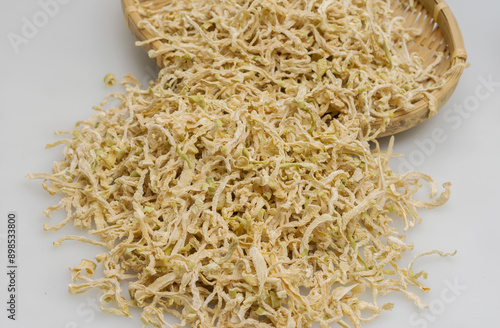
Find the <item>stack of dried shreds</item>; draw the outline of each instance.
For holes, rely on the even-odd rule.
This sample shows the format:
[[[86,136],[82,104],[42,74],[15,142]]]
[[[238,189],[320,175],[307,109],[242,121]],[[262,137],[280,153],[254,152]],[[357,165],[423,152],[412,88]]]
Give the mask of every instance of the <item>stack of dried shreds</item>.
[[[417,280],[421,274],[397,265],[403,253],[413,248],[393,226],[391,215],[404,219],[405,231],[420,220],[417,209],[441,205],[449,198],[449,183],[438,198],[434,181],[422,172],[394,173],[388,165],[393,141],[386,152],[381,152],[374,137],[381,131],[369,131],[369,122],[380,116],[388,122],[396,109],[406,110],[440,84],[433,82],[433,66],[423,67],[419,56],[408,53],[406,45],[419,31],[405,28],[401,18],[392,18],[387,1],[249,1],[192,1],[182,0],[155,7],[150,0],[136,5],[145,18],[143,22],[156,30],[167,47],[164,53],[151,52],[150,56],[163,56],[165,65],[155,82],[145,89],[130,75],[122,81],[127,92],[110,95],[122,103],[111,109],[96,108],[100,112],[68,132],[73,136],[55,144],[65,144],[63,160],[54,164],[53,174],[33,174],[29,177],[43,179],[46,191],[64,196],[58,205],[47,208],[46,215],[58,210],[66,210],[66,220],[46,230],[58,230],[70,221],[100,239],[69,235],[56,243],[69,239],[95,244],[108,250],[94,257],[101,265],[104,278],[90,279],[98,264],[87,259],[71,269],[74,283],[69,292],[78,294],[94,287],[102,290],[101,306],[104,311],[130,316],[129,307],[141,307],[143,322],[166,326],[164,312],[170,312],[182,320],[181,326],[206,327],[310,327],[313,322],[359,327],[393,305],[377,303],[377,296],[399,290],[421,307],[426,306],[406,288],[410,285],[426,288]],[[421,179],[431,184],[431,202],[413,200]],[[128,283],[129,298],[122,294],[123,283]],[[373,296],[370,302],[360,299],[365,292]]]

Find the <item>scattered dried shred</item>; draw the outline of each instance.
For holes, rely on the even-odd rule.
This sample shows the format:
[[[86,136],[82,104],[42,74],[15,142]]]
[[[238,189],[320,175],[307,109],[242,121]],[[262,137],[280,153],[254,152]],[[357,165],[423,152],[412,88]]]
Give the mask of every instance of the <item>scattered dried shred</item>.
[[[109,73],[104,77],[104,83],[108,86],[114,86],[116,83],[116,79],[114,75],[115,74]]]
[[[150,0],[136,5],[146,24],[157,30],[166,48],[162,53],[151,52],[151,56],[164,56],[165,67],[147,90],[130,74],[121,82],[127,92],[109,95],[122,103],[111,109],[96,108],[99,112],[67,133],[71,136],[53,145],[64,144],[64,159],[54,164],[52,174],[29,174],[29,178],[44,179],[43,186],[50,194],[62,194],[62,201],[44,211],[47,216],[60,209],[68,213],[64,221],[45,230],[58,230],[71,221],[101,241],[74,235],[56,241],[77,240],[104,248],[94,261],[84,260],[72,269],[71,293],[81,293],[96,287],[102,291],[101,310],[130,317],[129,307],[142,307],[142,321],[156,326],[229,327],[310,327],[314,321],[325,327],[333,322],[343,327],[358,327],[392,308],[392,304],[377,304],[377,297],[396,290],[406,294],[420,308],[426,305],[407,288],[411,285],[427,290],[417,279],[424,274],[397,265],[403,254],[413,248],[392,224],[396,215],[405,222],[405,231],[421,221],[417,209],[439,207],[449,199],[450,184],[444,184],[445,191],[438,196],[434,180],[420,172],[396,173],[387,165],[392,154],[392,138],[387,151],[381,151],[374,137],[384,129],[367,132],[361,125],[382,116],[386,125],[395,109],[411,110],[413,102],[440,85],[439,81],[424,88],[422,82],[435,79],[432,65],[424,68],[420,57],[407,51],[406,44],[420,32],[404,27],[404,19],[392,17],[388,1],[223,1],[207,0],[203,1],[172,1],[157,9]],[[430,184],[432,200],[426,202],[413,199],[422,179]],[[178,325],[167,324],[164,314],[168,311],[183,321]],[[96,270],[103,272],[103,279],[90,278]],[[371,303],[360,299],[361,295],[372,295]],[[122,288],[128,289],[129,297],[123,295]]]

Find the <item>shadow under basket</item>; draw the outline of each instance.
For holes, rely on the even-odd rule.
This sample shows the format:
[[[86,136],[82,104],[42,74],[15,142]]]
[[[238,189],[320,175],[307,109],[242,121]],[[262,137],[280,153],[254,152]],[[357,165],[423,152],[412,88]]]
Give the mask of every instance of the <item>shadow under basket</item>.
[[[392,7],[394,15],[404,17],[406,26],[423,29],[421,35],[414,40],[408,43],[408,49],[410,53],[418,53],[422,58],[425,66],[433,63],[436,59],[436,53],[441,52],[445,55],[437,66],[435,75],[442,78],[444,83],[442,88],[430,92],[430,96],[434,99],[436,111],[443,107],[453,93],[464,70],[464,65],[459,65],[450,73],[445,75],[448,69],[457,64],[466,64],[467,57],[461,32],[457,22],[451,10],[443,0],[415,0],[412,8],[409,3],[404,5],[404,1],[392,0]],[[391,135],[407,130],[423,122],[432,116],[429,107],[429,100],[425,97],[415,102],[412,110],[399,110],[395,112],[394,116],[379,137]],[[146,27],[138,27],[139,23],[142,19],[136,9],[135,4],[144,0],[122,0],[122,5],[127,24],[133,35],[140,41],[148,40],[157,37],[154,31]],[[163,45],[161,41],[154,41],[143,46],[146,51],[162,49]],[[378,129],[383,121],[378,118],[370,124],[373,129]],[[169,2],[168,0],[156,0],[159,8]],[[160,56],[155,59],[158,66],[163,67],[163,60]]]

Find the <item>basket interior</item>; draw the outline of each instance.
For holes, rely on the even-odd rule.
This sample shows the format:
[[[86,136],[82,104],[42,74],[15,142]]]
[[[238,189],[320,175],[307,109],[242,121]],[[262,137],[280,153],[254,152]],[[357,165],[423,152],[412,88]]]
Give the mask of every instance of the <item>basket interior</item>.
[[[460,31],[453,15],[443,0],[415,0],[413,6],[403,1],[393,0],[391,4],[395,16],[400,16],[404,18],[407,26],[423,30],[420,36],[407,44],[410,53],[418,53],[423,60],[424,67],[436,61],[438,53],[443,53],[440,63],[436,66],[434,76],[443,77],[444,86],[440,89],[432,91],[431,95],[435,100],[436,109],[439,110],[451,96],[463,71],[463,67],[458,68],[454,73],[444,76],[445,72],[457,62],[465,63],[466,56]],[[395,116],[380,137],[394,134],[408,129],[424,121],[430,117],[429,100],[425,98],[414,102],[415,108],[410,111],[399,110],[395,112]],[[141,19],[140,15],[132,9],[137,2],[153,2],[151,9],[158,9],[167,4],[172,0],[121,0],[128,27],[138,40],[146,40],[157,36],[147,28],[139,28],[138,23]],[[155,41],[144,45],[145,50],[160,50],[163,46],[163,42]],[[382,121],[376,119],[371,125],[374,129],[381,125]],[[163,60],[161,56],[155,59],[159,66],[163,68]],[[429,82],[424,82],[424,87]]]
[[[404,6],[398,1],[394,1],[392,7],[395,15],[405,18],[406,26],[416,28],[422,29],[421,35],[414,40],[408,43],[408,49],[410,53],[418,53],[424,61],[424,67],[434,62],[437,58],[436,53],[440,52],[445,53],[441,61],[436,68],[436,75],[439,76],[452,66],[449,48],[444,38],[438,25],[424,7],[421,2],[416,2],[412,9],[409,4]]]

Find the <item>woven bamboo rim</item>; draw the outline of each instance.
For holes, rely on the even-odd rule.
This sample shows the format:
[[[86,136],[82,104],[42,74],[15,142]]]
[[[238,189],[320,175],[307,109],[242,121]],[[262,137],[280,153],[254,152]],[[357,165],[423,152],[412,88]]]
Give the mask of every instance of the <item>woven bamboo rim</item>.
[[[465,63],[467,58],[463,40],[458,24],[451,10],[443,0],[417,0],[412,8],[409,4],[403,6],[400,1],[393,1],[394,16],[401,16],[406,18],[406,22],[409,27],[421,28],[423,32],[420,37],[408,44],[409,51],[418,53],[424,59],[424,65],[434,62],[436,58],[436,52],[443,52],[444,56],[436,69],[436,75],[441,76],[445,79],[443,87],[430,93],[438,111],[449,100],[457,85],[463,70],[463,66],[458,66],[451,74],[443,75],[452,65]],[[432,116],[429,107],[429,100],[425,98],[415,103],[415,108],[410,111],[399,110],[395,112],[393,118],[380,137],[391,135],[404,131],[425,121]],[[145,0],[122,0],[122,5],[127,25],[131,32],[138,40],[142,41],[158,37],[153,31],[146,27],[139,27],[138,23],[142,19],[137,10],[136,4]],[[145,50],[160,50],[164,47],[161,41],[154,41],[143,46]],[[170,0],[156,0],[157,4],[155,7],[160,7],[166,4]],[[382,121],[378,119],[371,124],[372,128],[378,128]],[[162,57],[156,57],[156,62],[159,67],[164,66]]]

